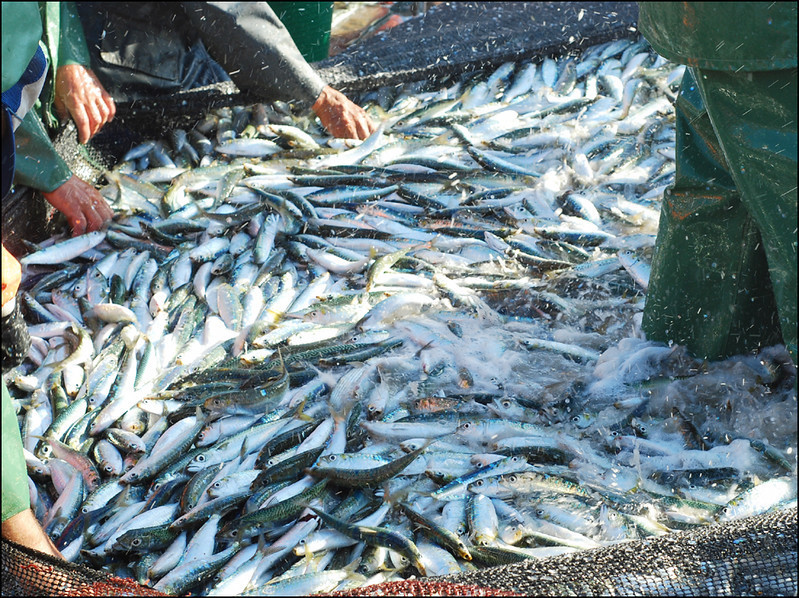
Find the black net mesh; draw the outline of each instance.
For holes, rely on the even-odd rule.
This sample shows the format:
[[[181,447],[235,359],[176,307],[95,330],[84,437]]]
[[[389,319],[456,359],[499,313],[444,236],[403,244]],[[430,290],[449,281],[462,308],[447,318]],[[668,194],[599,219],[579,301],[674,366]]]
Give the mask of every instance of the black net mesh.
[[[145,101],[139,100],[117,104],[117,116],[85,145],[79,144],[75,124],[71,120],[59,130],[54,139],[54,144],[59,154],[77,176],[93,184],[100,182],[104,171],[112,167],[125,152],[135,145],[145,140],[162,137],[169,131],[178,128],[190,129],[205,112],[217,107],[247,104],[256,101],[253,97],[239,92],[231,82],[224,82]]]
[[[453,2],[431,7],[424,15],[407,21],[356,46],[346,52],[314,64],[324,80],[332,86],[345,92],[360,91],[492,67],[513,60],[564,54],[595,44],[629,35],[633,24],[637,21],[637,4],[628,2]]]
[[[796,507],[769,514],[712,526],[685,533],[679,533],[541,560],[535,560],[443,578],[450,581],[475,584],[515,591],[528,595],[612,595],[705,596],[767,595],[788,596],[797,594],[797,511]]]
[[[53,235],[59,224],[58,212],[49,204],[39,192],[27,187],[18,186],[12,189],[11,193],[2,201],[2,241],[4,246],[15,255],[22,255],[28,251],[22,241],[39,242]]]
[[[768,514],[700,529],[538,560],[534,560],[444,577],[379,584],[332,595],[365,596],[388,595],[551,595],[741,596],[797,596],[797,508],[793,507]],[[2,595],[90,595],[147,596],[164,595],[126,579],[121,579],[83,566],[70,564],[4,540],[2,544]]]
[[[3,539],[2,544],[2,596],[161,596],[166,595],[141,585],[130,579],[123,579],[86,567],[69,563]]]

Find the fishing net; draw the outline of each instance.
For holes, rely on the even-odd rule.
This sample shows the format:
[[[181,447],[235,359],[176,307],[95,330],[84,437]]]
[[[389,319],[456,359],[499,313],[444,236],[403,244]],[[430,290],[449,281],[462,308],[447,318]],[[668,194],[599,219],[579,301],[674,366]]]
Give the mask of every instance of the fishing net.
[[[797,577],[797,508],[793,507],[756,517],[544,559],[529,560],[440,578],[417,579],[373,585],[336,595],[727,595],[796,595],[799,588]],[[489,3],[463,3],[457,7],[443,4],[343,54],[317,64],[324,78],[335,87],[352,92],[494,66],[510,60],[561,53],[629,34],[637,14],[635,3]],[[65,125],[54,144],[77,175],[96,185],[124,152],[143,140],[158,137],[174,127],[190,128],[201,114],[215,107],[247,104],[257,100],[239,92],[230,82],[147,101],[119,105],[117,117],[87,145],[79,145],[74,125]],[[80,565],[67,563],[3,540],[2,545],[2,595],[101,595],[154,596],[163,594],[134,582]],[[43,198],[21,190],[3,205],[3,234],[37,241],[52,235],[52,214]],[[51,224],[33,229],[30,223],[41,223],[38,212],[46,214]]]
[[[332,86],[345,92],[360,91],[498,66],[504,62],[537,56],[560,55],[606,41],[629,35],[631,25],[637,21],[637,4],[629,2],[456,2],[433,6],[425,14],[396,26],[340,54],[315,64],[323,79]]]
[[[86,567],[69,563],[3,539],[2,544],[2,596],[164,596],[162,593],[138,584],[134,580],[115,577],[109,574]]]
[[[717,596],[764,595],[785,596],[797,595],[799,584],[797,573],[797,508],[793,507],[763,515],[702,528],[689,532],[677,533],[544,559],[539,559],[449,576],[384,583],[332,594],[340,596],[435,596],[586,595]],[[121,579],[83,566],[67,563],[4,540],[2,544],[2,595],[123,596],[152,596],[165,595],[127,579]]]

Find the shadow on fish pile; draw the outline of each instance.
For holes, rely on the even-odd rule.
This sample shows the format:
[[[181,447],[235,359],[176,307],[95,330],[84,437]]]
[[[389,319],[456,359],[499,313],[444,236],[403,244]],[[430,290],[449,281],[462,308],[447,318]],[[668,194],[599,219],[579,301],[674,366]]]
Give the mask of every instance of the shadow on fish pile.
[[[26,256],[22,300],[33,340],[27,362],[7,376],[20,413],[36,514],[67,558],[147,583],[164,592],[220,595],[325,592],[420,576],[434,576],[582,550],[753,515],[795,504],[796,403],[793,367],[781,346],[715,364],[700,363],[678,348],[645,341],[638,330],[663,190],[674,178],[672,101],[681,70],[654,55],[643,40],[616,40],[561,59],[503,65],[494,71],[366,94],[360,99],[382,124],[364,143],[329,139],[314,121],[279,104],[228,107],[210,112],[190,131],[179,130],[132,148],[101,190],[118,213],[108,230],[58,242]]]

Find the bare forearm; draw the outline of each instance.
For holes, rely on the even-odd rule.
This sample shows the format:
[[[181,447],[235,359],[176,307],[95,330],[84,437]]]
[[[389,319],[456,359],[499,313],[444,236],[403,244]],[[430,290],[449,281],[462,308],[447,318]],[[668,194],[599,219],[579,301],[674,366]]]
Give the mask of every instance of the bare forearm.
[[[2,538],[39,551],[63,559],[63,556],[42,528],[31,509],[29,508],[13,516],[2,522]]]

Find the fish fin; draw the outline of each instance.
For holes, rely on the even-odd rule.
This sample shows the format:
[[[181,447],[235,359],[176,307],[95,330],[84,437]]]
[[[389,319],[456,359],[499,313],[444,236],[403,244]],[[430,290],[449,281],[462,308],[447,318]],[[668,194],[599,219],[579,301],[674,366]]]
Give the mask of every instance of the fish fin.
[[[314,418],[304,413],[304,409],[307,401],[307,398],[301,401],[293,410],[294,417],[300,420],[308,422],[309,421],[314,421]]]
[[[433,339],[420,348],[415,354],[415,358],[419,358],[421,353],[421,352],[430,347],[434,344],[435,340],[436,339]]]
[[[243,463],[245,459],[248,454],[247,447],[247,442],[248,438],[246,436],[242,442],[242,444],[239,453],[239,464]]]

